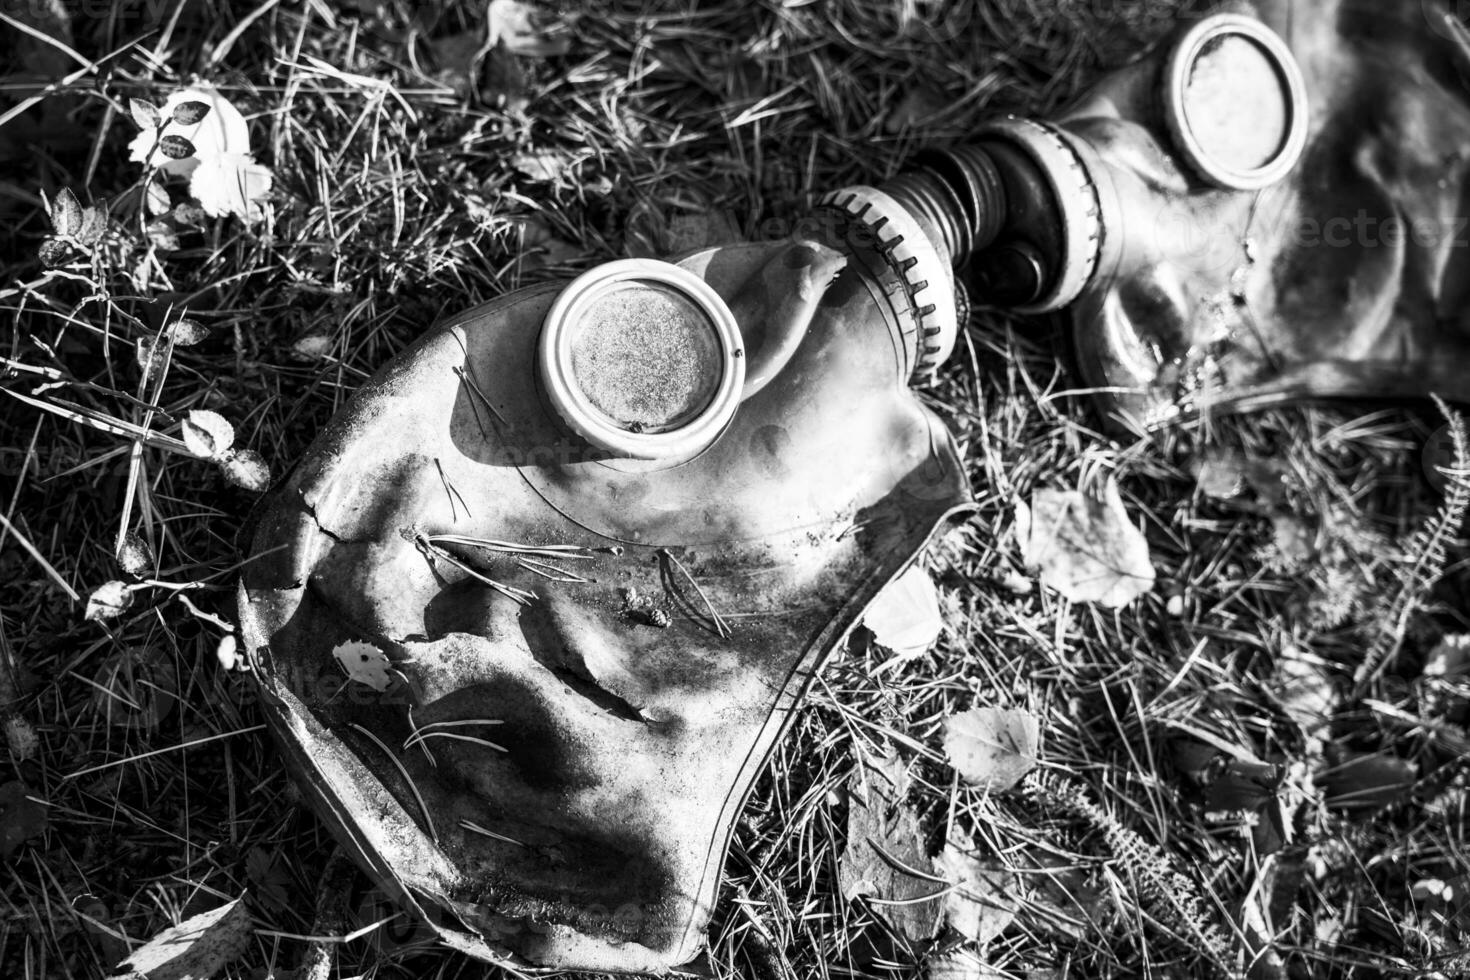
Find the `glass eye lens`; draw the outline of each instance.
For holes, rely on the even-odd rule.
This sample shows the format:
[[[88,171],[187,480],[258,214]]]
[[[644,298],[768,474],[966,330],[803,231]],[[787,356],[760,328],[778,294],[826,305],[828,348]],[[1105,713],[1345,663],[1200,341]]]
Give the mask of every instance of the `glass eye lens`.
[[[586,305],[570,339],[571,370],[579,388],[594,407],[621,428],[631,432],[658,432],[676,428],[704,411],[713,398],[722,374],[720,343],[710,318],[689,298],[663,285],[628,281],[603,292]]]
[[[1240,35],[1226,34],[1210,40],[1195,59],[1186,82],[1183,104],[1185,120],[1205,156],[1232,170],[1250,171],[1266,165],[1279,154],[1287,138],[1290,120],[1285,87],[1274,62],[1256,42]]]
[[[1165,90],[1165,117],[1177,150],[1200,178],[1216,187],[1235,190],[1258,190],[1280,181],[1297,163],[1306,145],[1308,120],[1307,94],[1301,71],[1288,45],[1260,20],[1241,14],[1221,13],[1206,18],[1180,37],[1168,62]]]

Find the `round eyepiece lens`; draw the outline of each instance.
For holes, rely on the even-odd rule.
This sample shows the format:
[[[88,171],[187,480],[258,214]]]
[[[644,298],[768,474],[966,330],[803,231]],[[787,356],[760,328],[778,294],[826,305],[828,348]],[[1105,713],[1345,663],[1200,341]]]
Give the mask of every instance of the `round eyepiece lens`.
[[[1204,155],[1218,165],[1237,171],[1251,171],[1265,166],[1278,156],[1287,140],[1290,124],[1289,94],[1275,62],[1255,40],[1239,34],[1223,34],[1207,41],[1194,61],[1187,77],[1183,101],[1186,122]]]
[[[675,289],[660,284],[631,280],[616,283],[588,300],[570,331],[570,361],[574,382],[595,409],[624,431],[655,433],[675,429],[702,414],[714,398],[722,375],[722,352],[715,324],[695,302]]]

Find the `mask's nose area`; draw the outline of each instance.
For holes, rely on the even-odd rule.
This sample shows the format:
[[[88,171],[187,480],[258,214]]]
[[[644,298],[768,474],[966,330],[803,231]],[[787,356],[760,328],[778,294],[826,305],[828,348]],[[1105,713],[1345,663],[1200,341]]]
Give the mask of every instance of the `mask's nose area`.
[[[728,305],[703,279],[672,263],[637,259],[606,263],[568,284],[547,313],[538,342],[538,373],[546,397],[564,424],[593,447],[626,459],[667,460],[688,457],[706,448],[729,423],[739,403],[745,377],[745,351],[740,329]]]

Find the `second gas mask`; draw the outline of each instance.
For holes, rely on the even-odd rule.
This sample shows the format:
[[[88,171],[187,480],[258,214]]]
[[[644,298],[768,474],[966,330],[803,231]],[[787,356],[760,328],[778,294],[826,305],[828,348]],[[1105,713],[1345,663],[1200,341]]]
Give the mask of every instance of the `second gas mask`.
[[[932,155],[918,184],[930,213],[957,216],[942,221],[967,263],[976,300],[1035,314],[1066,310],[1073,323],[1077,366],[1117,419],[1148,428],[1195,410],[1242,408],[1301,397],[1465,397],[1470,369],[1470,327],[1465,312],[1470,246],[1464,201],[1470,154],[1470,32],[1437,1],[1387,5],[1348,0],[1281,0],[1196,14],[1148,56],[1100,81],[1077,102],[1050,119],[1002,118],[989,123],[967,146]]]

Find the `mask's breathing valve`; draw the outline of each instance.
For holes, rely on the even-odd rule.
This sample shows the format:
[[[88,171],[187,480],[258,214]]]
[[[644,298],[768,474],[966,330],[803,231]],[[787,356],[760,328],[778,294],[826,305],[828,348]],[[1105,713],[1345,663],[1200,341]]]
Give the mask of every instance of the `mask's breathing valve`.
[[[1097,193],[1066,137],[1053,126],[1027,120],[1005,119],[988,126],[975,144],[922,155],[917,168],[877,187],[851,186],[822,197],[817,208],[838,214],[844,221],[849,247],[880,281],[892,281],[904,300],[898,313],[913,356],[911,364],[916,377],[930,372],[948,357],[968,308],[966,292],[952,270],[966,267],[971,285],[990,303],[1035,313],[1059,308],[1076,297],[1096,266],[1101,234]],[[897,290],[884,290],[898,299]]]

